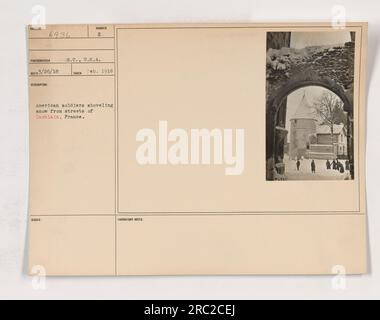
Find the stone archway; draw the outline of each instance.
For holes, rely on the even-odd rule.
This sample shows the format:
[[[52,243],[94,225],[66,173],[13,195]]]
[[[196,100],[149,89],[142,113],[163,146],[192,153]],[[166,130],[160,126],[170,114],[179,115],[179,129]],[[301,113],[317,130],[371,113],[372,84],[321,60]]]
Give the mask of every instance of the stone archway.
[[[353,164],[353,100],[354,54],[354,42],[348,42],[343,47],[327,48],[316,47],[299,50],[288,48],[283,48],[276,50],[268,49],[267,56],[267,92],[266,115],[266,150],[267,172],[267,180],[273,180],[273,171],[278,160],[284,153],[283,146],[285,123],[287,97],[293,92],[303,87],[318,86],[327,89],[337,95],[342,101],[348,116],[347,127],[349,160]]]

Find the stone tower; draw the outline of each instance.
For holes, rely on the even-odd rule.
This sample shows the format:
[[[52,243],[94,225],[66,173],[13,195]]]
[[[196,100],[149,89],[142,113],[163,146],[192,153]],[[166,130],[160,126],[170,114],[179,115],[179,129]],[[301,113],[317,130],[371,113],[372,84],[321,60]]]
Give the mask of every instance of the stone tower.
[[[317,122],[315,113],[306,96],[306,92],[304,92],[302,99],[298,107],[294,116],[290,120],[291,123],[290,128],[290,136],[289,153],[290,159],[294,160],[303,157],[307,158],[308,154],[308,150],[310,145],[310,138],[316,134],[316,130]]]

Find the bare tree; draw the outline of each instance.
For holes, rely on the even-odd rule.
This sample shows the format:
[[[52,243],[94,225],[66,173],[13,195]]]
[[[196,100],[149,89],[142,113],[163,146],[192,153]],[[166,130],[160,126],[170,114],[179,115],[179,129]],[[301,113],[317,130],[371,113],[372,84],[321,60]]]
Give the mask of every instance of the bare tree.
[[[343,103],[341,99],[332,92],[324,92],[320,98],[314,103],[315,112],[320,119],[322,125],[326,125],[330,127],[331,137],[331,145],[334,146],[334,125],[343,123],[346,127],[347,120],[343,108]]]

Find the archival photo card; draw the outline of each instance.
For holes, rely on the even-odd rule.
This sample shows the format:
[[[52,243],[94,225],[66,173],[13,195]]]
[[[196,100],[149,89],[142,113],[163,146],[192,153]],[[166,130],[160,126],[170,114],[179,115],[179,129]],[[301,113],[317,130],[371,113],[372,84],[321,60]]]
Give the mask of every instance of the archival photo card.
[[[367,32],[367,23],[350,23],[344,28],[336,29],[328,23],[237,23],[207,24],[151,24],[49,25],[44,28],[29,26],[30,191],[29,196],[29,274],[41,273],[52,276],[81,275],[91,276],[168,275],[331,274],[343,268],[346,274],[361,274],[367,272],[367,247],[365,181],[365,95]]]

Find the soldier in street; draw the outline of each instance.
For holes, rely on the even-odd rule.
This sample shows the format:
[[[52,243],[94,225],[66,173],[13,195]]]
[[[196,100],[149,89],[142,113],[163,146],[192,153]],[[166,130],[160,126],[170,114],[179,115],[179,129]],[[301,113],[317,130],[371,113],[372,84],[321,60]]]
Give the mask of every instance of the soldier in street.
[[[311,169],[312,173],[314,173],[315,175],[316,171],[316,165],[314,160],[312,160],[311,165]]]

